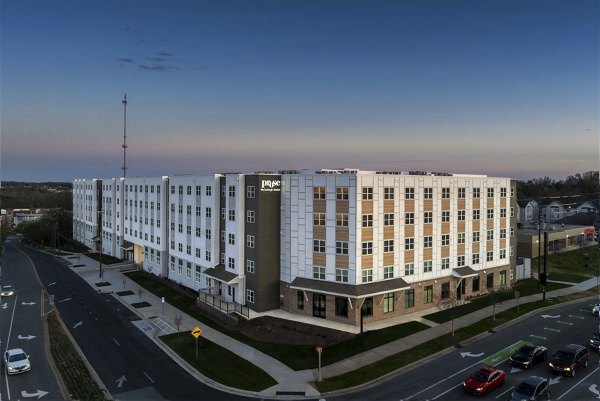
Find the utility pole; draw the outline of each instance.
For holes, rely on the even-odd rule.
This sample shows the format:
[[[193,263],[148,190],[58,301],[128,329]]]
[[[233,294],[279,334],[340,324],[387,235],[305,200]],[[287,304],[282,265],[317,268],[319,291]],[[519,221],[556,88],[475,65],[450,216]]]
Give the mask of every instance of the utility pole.
[[[102,265],[103,242],[103,232],[102,228],[103,222],[103,216],[102,209],[98,211],[100,229],[99,236],[99,278],[103,278]]]
[[[127,168],[126,161],[126,150],[128,146],[127,147],[126,138],[126,119],[127,101],[127,97],[125,93],[123,100],[122,101],[124,108],[124,117],[123,138],[123,146],[122,144],[123,152],[123,168],[122,166],[123,173],[123,177],[125,177]]]

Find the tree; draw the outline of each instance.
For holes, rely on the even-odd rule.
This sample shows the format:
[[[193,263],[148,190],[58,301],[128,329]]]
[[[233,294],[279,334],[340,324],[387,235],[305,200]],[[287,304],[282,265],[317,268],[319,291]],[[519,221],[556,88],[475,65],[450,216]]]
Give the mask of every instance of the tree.
[[[438,295],[434,300],[434,304],[437,309],[441,311],[446,311],[451,319],[451,328],[452,338],[455,334],[454,324],[455,320],[458,316],[457,313],[457,307],[465,304],[466,300],[463,298],[458,298],[455,291],[450,291],[446,297],[442,297],[442,294]]]
[[[176,314],[174,318],[174,322],[177,327],[177,331],[179,332],[180,331],[180,327],[181,325],[184,321],[184,319],[181,313],[177,314]]]
[[[138,287],[137,292],[137,293],[139,297],[140,303],[142,300],[142,296],[145,291],[146,290],[142,287]]]

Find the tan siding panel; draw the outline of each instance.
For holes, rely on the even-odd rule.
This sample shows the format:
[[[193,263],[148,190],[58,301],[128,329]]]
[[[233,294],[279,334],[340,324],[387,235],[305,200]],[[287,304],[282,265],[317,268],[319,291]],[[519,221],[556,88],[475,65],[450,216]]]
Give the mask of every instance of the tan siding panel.
[[[349,259],[348,255],[336,255],[336,267],[339,268],[348,268],[349,264]]]
[[[343,241],[348,241],[349,239],[349,229],[346,227],[336,227],[336,240]]]
[[[371,255],[363,255],[362,257],[361,255],[361,260],[362,268],[365,269],[372,268],[373,266],[373,256]]]
[[[373,201],[367,201],[363,200],[362,203],[362,213],[365,214],[369,214],[373,213]]]
[[[325,253],[313,252],[313,266],[325,266],[326,260],[326,255]]]
[[[412,200],[405,200],[404,206],[405,212],[414,212],[415,210],[414,200],[410,199]]]
[[[394,211],[394,200],[384,200],[384,213],[393,213]]]
[[[383,265],[385,266],[389,266],[394,264],[394,253],[392,252],[385,252],[383,256]]]
[[[385,226],[384,229],[384,239],[394,239],[394,227],[392,226]]]
[[[361,233],[361,237],[363,242],[368,241],[372,241],[373,239],[373,228],[362,228]]]

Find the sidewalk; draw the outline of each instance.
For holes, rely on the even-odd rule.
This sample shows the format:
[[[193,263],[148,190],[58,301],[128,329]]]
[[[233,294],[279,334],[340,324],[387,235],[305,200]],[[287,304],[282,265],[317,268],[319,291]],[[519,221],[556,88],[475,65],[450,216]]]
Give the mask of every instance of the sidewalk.
[[[255,349],[203,324],[192,317],[181,312],[167,302],[163,304],[161,299],[147,290],[138,295],[138,285],[120,272],[134,267],[128,263],[116,265],[103,266],[103,278],[99,278],[99,265],[97,261],[82,255],[79,259],[65,258],[70,264],[81,265],[72,269],[99,292],[114,293],[117,298],[140,316],[143,320],[134,323],[177,362],[201,382],[228,392],[271,398],[302,397],[320,397],[319,392],[311,385],[318,377],[318,369],[295,371],[279,361]],[[174,319],[177,314],[182,314],[183,320],[179,331],[190,331],[197,326],[203,328],[202,336],[226,348],[262,369],[274,378],[279,384],[259,393],[253,393],[226,387],[203,376],[176,355],[158,339],[158,336],[175,332]],[[374,330],[387,326],[412,321],[419,321],[431,327],[430,328],[321,368],[321,376],[325,378],[333,377],[352,371],[389,356],[417,346],[423,343],[451,332],[451,322],[440,324],[424,319],[423,316],[438,311],[434,308],[404,315],[385,323],[380,322],[365,326],[366,330]],[[546,299],[588,290],[598,285],[598,278],[592,278],[580,283],[566,283],[574,285],[546,293]],[[471,325],[492,315],[492,305],[454,320],[454,330]],[[511,299],[496,304],[496,314],[517,306],[517,300]],[[519,304],[523,304],[541,299],[541,293],[519,298]],[[152,306],[136,309],[130,305],[142,301],[148,302]],[[115,293],[125,290],[133,291],[133,295],[119,296]],[[112,285],[101,287],[95,286],[100,281],[107,281]],[[350,331],[347,326],[339,328]]]

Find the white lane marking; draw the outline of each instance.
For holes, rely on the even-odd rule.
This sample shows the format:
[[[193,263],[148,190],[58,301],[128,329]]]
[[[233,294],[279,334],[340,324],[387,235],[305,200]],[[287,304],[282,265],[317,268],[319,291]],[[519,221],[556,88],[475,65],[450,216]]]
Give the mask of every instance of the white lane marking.
[[[502,397],[507,393],[510,391],[512,391],[515,387],[516,386],[511,386],[510,388],[506,390],[502,393],[497,396],[496,395],[496,399],[498,399]]]
[[[558,401],[565,396],[571,391],[578,386],[584,381],[586,380],[592,375],[597,372],[599,368],[597,366],[594,370],[580,380],[576,383],[564,393],[559,397],[555,399]]]
[[[148,379],[149,380],[153,383],[154,383],[154,381],[144,370],[143,373]]]
[[[13,306],[13,309],[10,321],[8,336],[7,336],[5,352],[9,349],[10,336],[11,334],[14,318],[17,302],[18,294],[15,294],[15,302]],[[8,380],[8,375],[5,375],[7,394],[8,399],[10,400],[10,392]]]
[[[116,345],[120,347],[120,345],[118,341],[113,337],[112,339]]]
[[[462,385],[462,383],[458,385],[450,388],[444,392],[432,398],[431,399],[431,400],[435,400],[440,397],[453,390],[458,387],[461,387]]]

